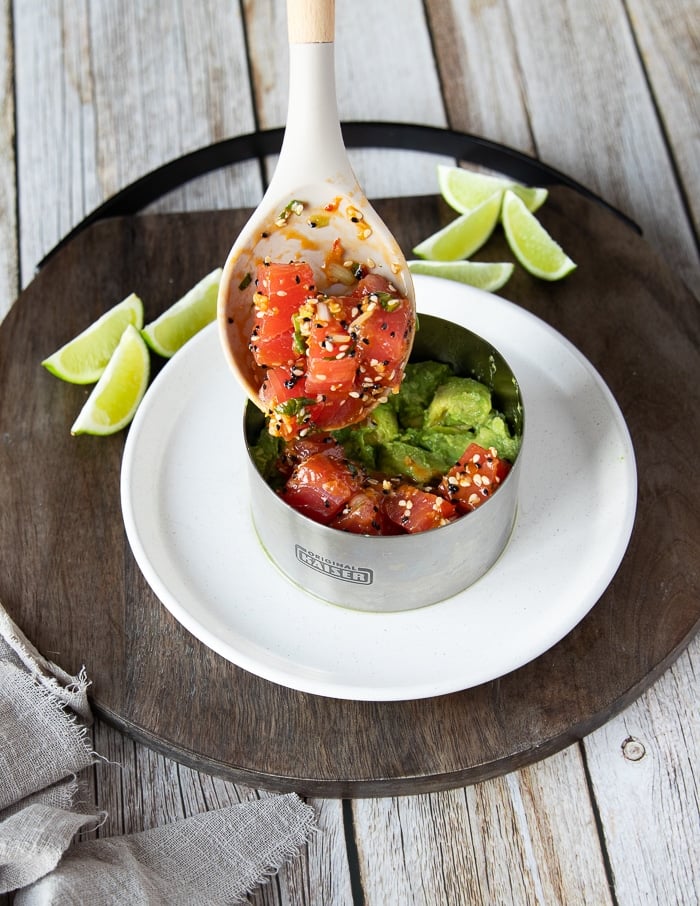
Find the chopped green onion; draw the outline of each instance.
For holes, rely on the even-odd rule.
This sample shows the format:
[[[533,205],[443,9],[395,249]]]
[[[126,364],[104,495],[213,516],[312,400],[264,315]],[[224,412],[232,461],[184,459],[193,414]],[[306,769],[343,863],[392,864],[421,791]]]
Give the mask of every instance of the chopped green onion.
[[[389,312],[393,312],[399,308],[402,300],[391,294],[386,292],[378,292],[373,294],[381,305],[383,309]]]
[[[301,330],[301,324],[304,319],[299,313],[292,316],[292,320],[294,329],[293,342],[293,349],[297,354],[302,355],[306,352],[307,342]]]
[[[291,214],[301,215],[304,209],[304,202],[297,199],[292,199],[279,214],[275,222],[276,226],[283,226],[288,221]]]
[[[289,399],[273,408],[274,412],[281,416],[294,416],[299,414],[304,410],[306,406],[314,404],[317,400],[303,397],[297,397]]]

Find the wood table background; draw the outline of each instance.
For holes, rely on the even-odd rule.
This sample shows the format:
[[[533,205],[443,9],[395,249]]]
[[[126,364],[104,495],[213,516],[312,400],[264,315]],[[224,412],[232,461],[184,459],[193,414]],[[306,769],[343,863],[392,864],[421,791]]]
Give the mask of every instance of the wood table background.
[[[700,11],[696,0],[424,0],[337,0],[337,63],[340,115],[345,120],[393,120],[451,127],[492,139],[539,157],[602,195],[639,222],[649,243],[698,296],[700,218]],[[517,772],[467,788],[417,796],[346,801],[312,799],[321,829],[302,857],[250,898],[254,903],[317,904],[579,904],[697,903],[700,899],[697,675],[700,653],[697,639],[659,681],[628,709],[578,744]],[[233,135],[283,125],[286,111],[286,49],[284,4],[279,0],[177,2],[165,0],[0,0],[0,313],[6,312],[44,254],[87,213],[126,184],[180,154]],[[93,745],[106,759],[91,772],[91,796],[108,814],[100,836],[135,831],[266,793],[224,782],[169,761],[97,721]],[[352,159],[370,197],[435,193],[434,157],[359,150]],[[263,172],[252,162],[192,182],[157,205],[157,211],[255,206],[261,195]]]

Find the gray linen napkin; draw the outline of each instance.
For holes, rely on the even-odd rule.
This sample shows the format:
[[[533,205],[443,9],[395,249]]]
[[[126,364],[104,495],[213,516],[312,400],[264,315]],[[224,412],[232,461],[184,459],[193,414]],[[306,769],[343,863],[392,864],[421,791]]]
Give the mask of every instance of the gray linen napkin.
[[[81,811],[78,801],[81,772],[95,761],[86,730],[92,720],[87,695],[88,682],[84,669],[74,678],[43,657],[26,639],[0,604],[0,894],[16,890],[14,906],[54,906],[89,902],[95,906],[117,906],[121,904],[210,905],[240,902],[255,887],[300,852],[315,827],[314,811],[294,794],[271,796],[189,818],[138,834],[72,843],[77,831],[98,825],[103,815]]]

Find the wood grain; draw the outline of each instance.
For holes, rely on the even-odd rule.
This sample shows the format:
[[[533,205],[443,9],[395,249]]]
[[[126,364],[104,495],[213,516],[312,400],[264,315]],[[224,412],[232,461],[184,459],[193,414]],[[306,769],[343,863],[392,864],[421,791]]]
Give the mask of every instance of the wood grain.
[[[696,125],[700,122],[700,10],[695,0],[631,0],[629,6],[631,21],[636,41],[675,165],[678,169],[684,198],[689,210],[696,236],[700,235],[700,136]]]
[[[698,850],[697,838],[700,809],[696,780],[697,764],[693,754],[700,745],[700,728],[692,716],[697,713],[700,658],[700,639],[696,639],[675,665],[634,704],[615,720],[598,730],[585,744],[593,791],[599,806],[605,846],[615,880],[615,890],[622,903],[646,902],[689,904],[700,902],[700,877],[694,863]],[[630,845],[639,855],[639,859],[629,860]]]
[[[13,67],[14,61],[9,10],[9,0],[1,0],[0,5],[0,322],[15,299],[18,289],[16,198],[16,177],[14,151],[14,119],[15,115],[14,98],[14,80]]]
[[[335,35],[335,5],[334,0],[287,0],[288,35],[290,44],[317,43],[333,43]]]
[[[26,286],[35,265],[79,220],[115,191],[166,161],[227,136],[254,131],[255,121],[248,82],[244,32],[238,4],[209,0],[195,5],[174,3],[144,4],[137,0],[109,0],[94,7],[88,3],[16,4],[14,26],[18,37],[15,72],[17,100],[17,157],[24,187],[19,199],[21,264]],[[180,191],[164,204],[185,209],[195,206],[222,207],[256,204],[261,187],[256,163],[218,173]]]
[[[452,906],[485,906],[514,903],[565,903],[569,906],[605,906],[612,902],[602,861],[594,848],[582,850],[578,841],[592,838],[595,821],[582,772],[573,768],[579,757],[574,748],[550,758],[536,769],[532,767],[471,787],[442,794],[439,799],[433,794],[397,800],[360,800],[352,803],[360,846],[359,856],[367,906],[389,903],[448,903]],[[579,782],[567,783],[563,778],[577,776]],[[520,873],[513,872],[514,865],[522,866]]]
[[[545,223],[580,263],[580,275],[555,286],[541,286],[519,270],[508,295],[558,327],[599,367],[625,413],[636,449],[640,479],[638,521],[628,554],[611,586],[587,619],[556,647],[517,672],[464,693],[413,702],[343,702],[295,692],[257,678],[214,655],[178,625],[147,588],[124,541],[118,502],[119,463],[123,439],[70,438],[66,429],[86,390],[63,385],[37,370],[40,359],[113,299],[139,287],[150,319],[226,254],[229,238],[243,224],[248,212],[150,216],[100,223],[78,237],[47,264],[2,325],[1,385],[3,422],[21,427],[5,433],[1,490],[3,561],[9,564],[0,580],[0,598],[40,648],[72,670],[87,656],[96,710],[137,738],[185,763],[255,786],[333,796],[402,793],[448,788],[502,774],[549,754],[595,728],[639,694],[687,644],[698,622],[698,589],[689,566],[700,556],[698,487],[679,479],[689,467],[700,426],[682,423],[680,415],[698,404],[696,381],[700,332],[697,309],[685,289],[651,255],[645,243],[610,213],[570,191],[556,189],[548,205]],[[435,227],[446,210],[424,199],[398,199],[379,208],[404,245]],[[660,451],[652,438],[657,431],[673,442]],[[673,384],[684,391],[670,398],[665,389]],[[607,312],[604,326],[594,316],[599,310]],[[14,539],[10,525],[24,529]],[[50,284],[53,304],[44,303]],[[499,257],[497,240],[489,252]]]

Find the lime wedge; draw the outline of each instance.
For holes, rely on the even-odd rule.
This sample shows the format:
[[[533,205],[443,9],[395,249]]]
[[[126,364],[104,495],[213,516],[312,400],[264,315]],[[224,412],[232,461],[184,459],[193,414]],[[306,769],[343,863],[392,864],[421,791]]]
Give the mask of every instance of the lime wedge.
[[[150,360],[148,349],[139,331],[131,323],[125,329],[116,349],[103,373],[80,412],[71,429],[71,434],[109,435],[121,430],[130,423],[145,392],[149,380]]]
[[[525,186],[515,183],[509,189],[521,198],[530,212],[534,212],[542,206],[548,197],[548,189],[541,187],[531,187]]]
[[[190,338],[216,318],[218,289],[222,272],[222,268],[217,268],[201,280],[180,299],[174,303],[161,315],[142,329],[143,337],[151,348],[159,355],[169,358],[183,346]]]
[[[409,260],[408,265],[410,271],[415,274],[422,274],[441,277],[470,285],[489,292],[494,292],[502,287],[508,281],[514,269],[514,265],[509,262],[485,262],[463,261],[449,262],[443,261]]]
[[[458,167],[438,165],[437,169],[439,189],[446,202],[459,213],[465,213],[473,209],[497,192],[503,193],[506,189],[510,189],[522,198],[529,210],[533,212],[543,204],[549,194],[546,188],[528,187],[506,178],[497,177]]]
[[[463,214],[423,241],[412,250],[417,257],[438,261],[457,261],[468,257],[481,247],[490,236],[498,220],[501,208],[502,192],[498,190],[472,210]]]
[[[142,300],[133,293],[109,310],[90,326],[46,359],[41,364],[51,373],[65,381],[76,384],[85,384],[97,382],[105,369],[127,325],[131,324],[138,329],[142,328],[144,316]]]
[[[503,199],[502,216],[502,224],[509,246],[523,267],[533,275],[546,280],[554,281],[562,278],[571,272],[576,266],[540,223],[536,217],[529,211],[522,199],[507,189]]]

